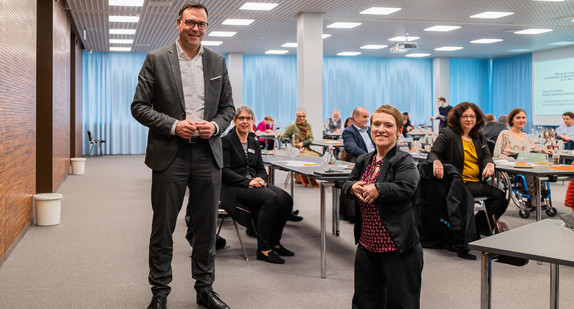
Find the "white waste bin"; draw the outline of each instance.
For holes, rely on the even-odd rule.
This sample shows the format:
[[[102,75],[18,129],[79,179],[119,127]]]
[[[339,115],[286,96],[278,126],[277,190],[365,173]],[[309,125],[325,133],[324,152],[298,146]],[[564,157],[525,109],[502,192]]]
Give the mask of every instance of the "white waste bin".
[[[72,169],[72,174],[75,175],[83,175],[85,172],[85,168],[86,158],[70,158]]]
[[[63,195],[59,193],[45,193],[41,194],[35,194],[34,196],[36,215],[36,225],[43,226],[47,226],[56,225],[60,223],[61,206],[61,200],[63,197]]]

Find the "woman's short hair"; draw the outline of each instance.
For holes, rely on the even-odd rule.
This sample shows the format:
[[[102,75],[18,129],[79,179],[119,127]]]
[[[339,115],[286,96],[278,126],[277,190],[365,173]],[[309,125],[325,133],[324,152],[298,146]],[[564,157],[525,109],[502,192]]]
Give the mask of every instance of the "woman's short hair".
[[[511,110],[508,116],[508,122],[510,126],[514,126],[513,120],[516,116],[518,113],[523,112],[526,114],[526,112],[521,108],[516,108],[512,110]]]
[[[273,121],[273,120],[272,116],[268,115],[267,114],[264,118],[264,119],[269,121]]]
[[[484,115],[478,106],[473,103],[469,102],[462,102],[451,109],[448,115],[448,126],[454,131],[459,134],[462,134],[462,129],[460,125],[460,120],[464,112],[470,108],[475,112],[476,118],[476,122],[474,126],[469,133],[470,137],[477,138],[481,133],[480,129],[484,126]]]
[[[307,115],[307,113],[306,109],[305,109],[301,107],[299,108],[297,108],[296,113],[296,115],[300,113],[302,113],[306,115]]]
[[[236,118],[244,111],[248,113],[252,118],[255,122],[255,116],[253,111],[249,106],[245,105],[241,105],[235,109],[235,114],[233,118],[234,121],[238,119]]]
[[[370,118],[370,126],[372,126],[373,118],[374,115],[378,113],[385,113],[391,115],[395,120],[397,128],[398,131],[402,130],[403,124],[403,116],[399,110],[393,106],[391,105],[387,104],[381,106],[374,111]]]

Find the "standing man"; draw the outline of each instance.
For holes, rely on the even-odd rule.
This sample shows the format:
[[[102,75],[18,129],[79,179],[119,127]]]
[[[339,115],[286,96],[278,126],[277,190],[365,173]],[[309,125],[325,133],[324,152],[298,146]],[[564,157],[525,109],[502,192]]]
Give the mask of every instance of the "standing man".
[[[371,136],[371,130],[368,126],[369,120],[369,111],[363,107],[356,107],[353,111],[352,115],[353,119],[353,124],[345,129],[342,134],[344,146],[344,148],[347,154],[345,161],[351,162],[355,162],[357,157],[362,154],[374,151],[375,149]]]
[[[203,4],[196,2],[187,2],[180,8],[176,24],[180,37],[172,44],[150,52],[146,57],[138,79],[138,83],[131,108],[134,118],[149,128],[148,142],[145,163],[153,170],[151,196],[153,218],[149,249],[149,282],[152,286],[153,298],[148,308],[166,308],[166,300],[171,289],[169,284],[172,280],[171,262],[173,253],[172,235],[175,229],[177,216],[182,206],[186,188],[190,189],[191,213],[195,223],[192,258],[192,276],[196,280],[197,304],[209,308],[229,308],[212,289],[214,279],[215,241],[217,213],[223,163],[220,134],[227,128],[234,113],[232,94],[224,57],[209,49],[202,47],[201,42],[205,35],[208,12]]]
[[[439,115],[435,117],[431,117],[430,120],[432,121],[436,119],[439,119],[440,121],[439,125],[439,129],[442,128],[446,127],[448,122],[448,114],[452,108],[452,106],[448,105],[445,98],[443,97],[438,97],[438,102],[440,105],[438,109],[439,111]]]
[[[560,126],[556,129],[556,133],[561,137],[564,142],[565,149],[572,150],[574,149],[574,113],[570,112],[565,112],[562,116],[564,124]]]

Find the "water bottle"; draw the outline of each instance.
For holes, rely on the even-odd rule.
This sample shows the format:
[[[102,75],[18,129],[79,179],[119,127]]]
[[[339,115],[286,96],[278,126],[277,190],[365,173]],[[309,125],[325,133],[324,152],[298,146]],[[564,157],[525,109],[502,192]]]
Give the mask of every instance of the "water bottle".
[[[554,152],[552,156],[552,161],[553,165],[559,165],[560,157],[558,153],[558,146],[554,146]]]
[[[274,140],[273,150],[274,154],[275,152],[276,154],[280,147],[279,145],[280,141],[278,135],[275,135]]]
[[[323,155],[321,159],[321,166],[325,172],[330,170],[329,161],[329,153],[327,150]]]
[[[333,146],[330,145],[328,149],[329,158],[328,163],[332,168],[335,164],[336,166],[336,158],[334,154],[334,150]]]

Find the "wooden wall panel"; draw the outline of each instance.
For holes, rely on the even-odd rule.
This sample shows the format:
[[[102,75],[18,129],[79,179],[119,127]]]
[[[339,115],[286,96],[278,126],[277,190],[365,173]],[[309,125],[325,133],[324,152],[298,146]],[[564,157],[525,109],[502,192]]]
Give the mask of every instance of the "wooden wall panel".
[[[70,134],[71,136],[71,152],[70,157],[82,157],[82,151],[83,139],[86,133],[83,130],[82,107],[82,99],[83,91],[82,93],[83,79],[83,60],[82,47],[77,36],[72,33],[72,59],[71,64],[72,68],[71,89],[71,121],[72,125]]]
[[[53,157],[52,192],[56,190],[65,179],[69,171],[70,145],[70,121],[71,101],[70,97],[71,93],[70,83],[71,77],[70,65],[71,59],[71,20],[67,14],[63,6],[63,1],[53,2],[53,67],[53,77],[52,81],[53,93],[52,101],[53,109],[53,131],[52,135],[53,149]]]
[[[63,1],[38,0],[37,4],[38,8],[37,20],[40,33],[37,34],[37,114],[37,175],[36,190],[40,193],[55,192],[59,186],[65,179],[69,170],[71,124],[70,126],[71,113],[70,109],[71,49],[71,18],[63,6]]]
[[[32,215],[32,197],[35,192],[36,180],[35,176],[36,168],[36,52],[36,0],[21,0],[19,1],[0,1],[0,60],[0,239],[0,262],[7,251],[31,221]]]

